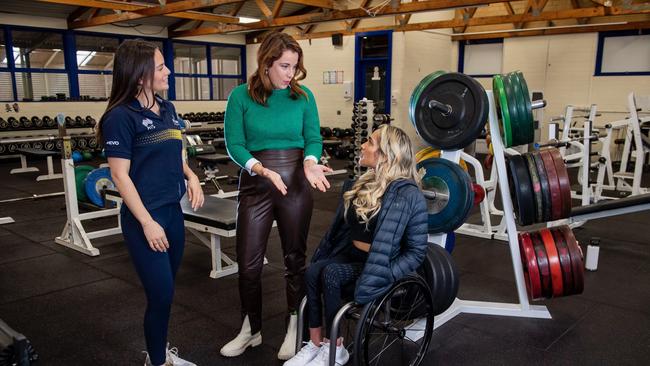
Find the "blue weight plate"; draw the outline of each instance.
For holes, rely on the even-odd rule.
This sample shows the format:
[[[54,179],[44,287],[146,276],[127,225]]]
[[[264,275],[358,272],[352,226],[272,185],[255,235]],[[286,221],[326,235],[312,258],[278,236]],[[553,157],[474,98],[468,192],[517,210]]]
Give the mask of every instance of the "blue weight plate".
[[[456,239],[455,237],[455,233],[453,232],[448,232],[447,235],[445,243],[445,250],[447,250],[447,252],[451,254],[452,253],[455,246]]]
[[[87,198],[92,203],[100,207],[104,207],[104,199],[102,195],[102,191],[107,188],[116,188],[112,180],[109,168],[101,168],[95,169],[89,173],[84,181],[84,184]]]
[[[427,196],[428,222],[429,233],[451,232],[461,226],[465,221],[473,204],[474,193],[471,186],[471,180],[468,174],[457,164],[445,159],[437,158],[431,158],[418,163],[417,167],[426,169],[426,173],[422,181],[422,187],[424,191],[435,192],[435,199],[425,192],[425,196]]]

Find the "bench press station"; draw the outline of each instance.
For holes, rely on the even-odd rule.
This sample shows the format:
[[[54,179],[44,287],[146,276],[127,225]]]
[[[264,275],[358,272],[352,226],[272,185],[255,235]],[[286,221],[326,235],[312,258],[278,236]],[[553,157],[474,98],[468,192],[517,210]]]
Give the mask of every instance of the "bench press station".
[[[183,210],[185,227],[206,246],[211,249],[211,270],[209,276],[215,279],[237,273],[238,269],[238,263],[222,252],[221,238],[235,237],[236,233],[237,202],[232,200],[206,195],[203,207],[195,211],[191,207],[188,199],[181,199],[181,205]],[[119,206],[122,201],[119,193],[115,190],[105,190],[105,199],[116,202]],[[269,263],[265,257],[264,264]],[[275,221],[273,226],[276,226]]]

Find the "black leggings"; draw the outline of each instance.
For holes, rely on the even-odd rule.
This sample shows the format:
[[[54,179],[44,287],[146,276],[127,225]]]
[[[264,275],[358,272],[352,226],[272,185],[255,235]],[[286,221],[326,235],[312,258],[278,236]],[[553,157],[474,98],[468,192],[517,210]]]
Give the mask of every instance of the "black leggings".
[[[325,309],[326,331],[326,337],[329,333],[335,316],[343,304],[343,298],[352,298],[356,281],[363,269],[368,253],[360,250],[350,244],[350,248],[332,258],[323,259],[311,264],[305,273],[305,279],[307,294],[308,318],[309,328],[317,328],[322,326],[323,304]],[[321,295],[324,300],[321,302]]]

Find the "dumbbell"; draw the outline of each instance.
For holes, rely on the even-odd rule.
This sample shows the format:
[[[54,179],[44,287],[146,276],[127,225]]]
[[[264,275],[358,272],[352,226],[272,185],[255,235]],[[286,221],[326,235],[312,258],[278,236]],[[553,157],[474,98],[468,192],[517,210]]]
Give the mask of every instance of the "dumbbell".
[[[4,119],[0,117],[0,130],[4,130],[8,129],[9,125],[9,123]]]
[[[368,124],[364,122],[365,123],[361,123],[359,126],[360,128],[364,130],[367,129],[368,125]]]
[[[76,116],[75,119],[75,125],[78,127],[83,127],[85,123],[85,120],[80,116]]]
[[[69,116],[66,116],[65,119],[65,124],[66,128],[71,128],[74,126],[74,122],[75,123],[73,118]]]
[[[41,129],[44,125],[44,123],[41,118],[37,116],[33,116],[31,119],[31,121],[35,128]]]
[[[32,120],[24,116],[22,116],[19,121],[20,121],[21,126],[25,129],[31,129],[33,126]]]
[[[46,127],[54,127],[56,124],[56,120],[48,116],[44,116],[42,119]]]
[[[7,145],[7,152],[12,153],[13,153],[19,148],[18,144],[14,143],[12,143]]]
[[[36,141],[32,143],[32,148],[40,150],[43,149],[43,143],[39,141]]]
[[[61,151],[63,147],[63,143],[62,140],[58,139],[55,144],[55,148],[57,151]]]
[[[21,122],[17,119],[14,117],[9,117],[8,120],[7,120],[13,130],[18,129],[21,127]]]
[[[97,140],[95,137],[92,137],[88,139],[88,147],[94,150],[95,149],[96,149],[98,145]]]
[[[94,127],[96,125],[96,121],[92,116],[88,115],[85,119],[85,125],[89,127]]]
[[[6,146],[4,144],[0,144],[0,155],[4,153],[6,150]]]
[[[30,149],[32,146],[30,142],[24,142],[20,144],[20,148],[23,149]]]
[[[332,131],[333,136],[339,138],[343,136],[343,131],[342,129],[337,127],[338,128],[333,128]]]
[[[43,146],[46,151],[53,151],[55,147],[55,143],[52,141],[46,141]]]
[[[77,147],[80,149],[85,149],[88,145],[88,143],[86,139],[82,137],[82,138],[77,139]]]
[[[77,139],[75,138],[71,138],[70,142],[71,144],[71,148],[74,149],[77,147]]]
[[[356,104],[356,105],[364,107],[368,105],[367,104],[366,101],[358,101]]]

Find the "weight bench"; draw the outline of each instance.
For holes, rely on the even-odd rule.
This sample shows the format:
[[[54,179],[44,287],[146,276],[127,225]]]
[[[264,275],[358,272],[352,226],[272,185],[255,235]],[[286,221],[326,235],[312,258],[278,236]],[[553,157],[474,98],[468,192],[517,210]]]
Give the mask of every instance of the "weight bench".
[[[56,179],[60,179],[63,177],[63,173],[54,173],[53,167],[53,163],[52,156],[60,156],[60,152],[56,151],[49,151],[40,149],[30,148],[20,148],[15,151],[20,154],[21,162],[21,168],[12,169],[10,173],[12,174],[19,173],[30,172],[34,171],[38,172],[40,170],[35,167],[27,167],[26,160],[26,156],[39,157],[46,157],[47,161],[47,166],[48,172],[44,175],[40,175],[35,179],[39,181]]]
[[[237,273],[238,269],[237,263],[232,259],[223,253],[221,246],[221,237],[232,237],[236,236],[237,201],[209,196],[205,196],[205,201],[203,206],[195,212],[191,207],[191,203],[185,197],[181,201],[181,206],[183,210],[185,227],[206,246],[211,250],[211,270],[209,276],[215,279]],[[116,190],[105,190],[105,199],[115,201],[119,206],[121,203],[121,198],[119,194]],[[265,258],[263,263],[267,264],[268,260]]]
[[[212,154],[198,155],[195,157],[199,164],[204,170],[205,177],[204,181],[212,183],[218,191],[221,197],[226,197],[223,190],[218,182],[219,179],[224,179],[229,177],[227,175],[217,176],[217,174],[219,171],[217,164],[226,164],[230,162],[230,157],[227,155],[216,153],[210,153]]]
[[[329,160],[331,157],[327,151],[326,147],[336,147],[342,145],[343,141],[336,139],[338,140],[323,140],[323,150],[321,159],[321,163],[326,166],[329,166]],[[342,174],[346,174],[348,173],[347,169],[340,169],[328,173],[324,173],[325,176],[328,176]]]

